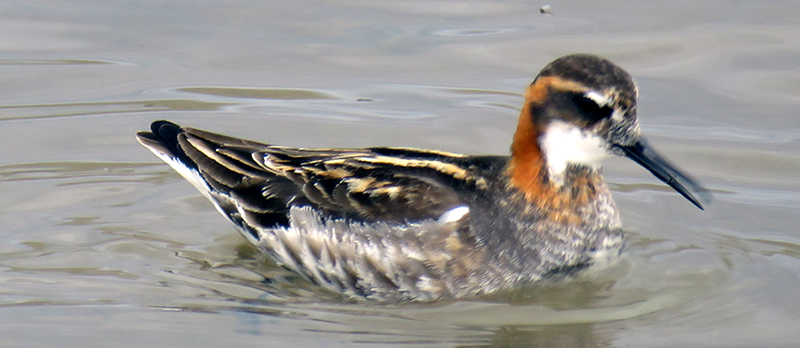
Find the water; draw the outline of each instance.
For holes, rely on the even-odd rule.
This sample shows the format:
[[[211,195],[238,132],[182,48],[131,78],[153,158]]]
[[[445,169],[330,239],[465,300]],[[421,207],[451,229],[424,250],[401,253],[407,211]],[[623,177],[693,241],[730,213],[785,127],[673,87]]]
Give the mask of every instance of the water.
[[[647,2],[621,1],[552,3],[553,16],[538,14],[543,3],[497,1],[441,2],[350,1],[318,2],[209,1],[77,2],[37,1],[0,4],[0,136],[4,139],[0,165],[0,346],[163,346],[452,347],[456,346],[535,347],[792,347],[800,344],[800,231],[800,121],[800,6],[791,2],[765,1]],[[246,243],[188,183],[135,142],[133,134],[158,119],[277,144],[312,147],[412,146],[468,153],[506,154],[521,102],[521,92],[545,63],[571,52],[592,52],[608,57],[631,72],[639,83],[641,126],[655,147],[714,191],[716,201],[703,213],[626,159],[611,159],[604,166],[630,237],[625,258],[617,265],[585,279],[544,287],[533,287],[480,300],[398,305],[351,303],[317,288],[280,269]]]

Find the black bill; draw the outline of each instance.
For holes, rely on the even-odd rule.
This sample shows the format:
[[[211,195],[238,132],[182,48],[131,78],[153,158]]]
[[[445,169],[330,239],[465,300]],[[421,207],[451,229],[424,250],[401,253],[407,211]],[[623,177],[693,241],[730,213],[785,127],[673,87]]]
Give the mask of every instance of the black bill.
[[[623,154],[647,169],[658,178],[670,186],[700,209],[703,210],[703,206],[701,202],[708,205],[711,201],[711,195],[709,191],[704,188],[693,178],[683,173],[676,167],[650,147],[645,140],[641,139],[634,144],[629,146],[623,146],[615,145],[615,148],[621,150]]]

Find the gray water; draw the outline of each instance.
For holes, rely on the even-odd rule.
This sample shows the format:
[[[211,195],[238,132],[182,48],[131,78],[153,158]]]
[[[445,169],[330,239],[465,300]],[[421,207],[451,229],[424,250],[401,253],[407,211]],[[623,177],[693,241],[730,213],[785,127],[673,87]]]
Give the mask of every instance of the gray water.
[[[500,1],[95,1],[11,1],[0,4],[0,216],[0,346],[131,346],[209,347],[213,346],[318,347],[792,347],[800,345],[800,120],[800,3],[783,1],[568,1],[552,3],[552,16],[538,13],[544,3]],[[623,159],[609,159],[604,167],[630,238],[623,262],[587,279],[527,289],[489,299],[391,306],[348,302],[284,272],[251,247],[190,185],[136,142],[133,135],[157,119],[276,144],[311,147],[408,146],[475,154],[507,154],[525,87],[548,61],[572,52],[600,53],[628,70],[637,80],[641,96],[639,112],[644,133],[660,151],[712,190],[716,200],[702,212],[633,163]]]

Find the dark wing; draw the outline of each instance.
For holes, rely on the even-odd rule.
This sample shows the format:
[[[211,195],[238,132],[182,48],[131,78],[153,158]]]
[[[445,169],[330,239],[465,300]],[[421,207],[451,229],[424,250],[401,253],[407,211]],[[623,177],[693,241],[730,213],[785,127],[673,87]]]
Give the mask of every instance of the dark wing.
[[[464,156],[449,153],[396,148],[379,148],[356,150],[328,149],[300,149],[267,145],[190,128],[181,128],[164,120],[152,124],[153,133],[139,133],[140,141],[155,151],[152,138],[156,139],[178,159],[199,172],[214,194],[229,197],[245,220],[263,227],[284,226],[288,224],[287,213],[291,205],[310,205],[330,216],[345,217],[358,221],[419,221],[425,219],[437,219],[450,209],[464,205],[456,191],[457,187],[483,185],[483,179],[472,175],[469,170],[458,164]],[[225,209],[226,201],[217,205],[229,214],[236,212],[235,206]]]

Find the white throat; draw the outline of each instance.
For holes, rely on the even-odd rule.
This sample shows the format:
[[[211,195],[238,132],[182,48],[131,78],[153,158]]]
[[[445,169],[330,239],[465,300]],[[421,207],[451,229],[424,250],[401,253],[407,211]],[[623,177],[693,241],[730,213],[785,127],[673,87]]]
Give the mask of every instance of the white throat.
[[[606,141],[598,136],[573,125],[560,121],[552,121],[546,128],[540,139],[540,146],[543,152],[550,178],[559,184],[563,183],[564,175],[569,164],[583,165],[591,168],[596,171],[601,168],[603,160],[611,155],[606,145]]]

